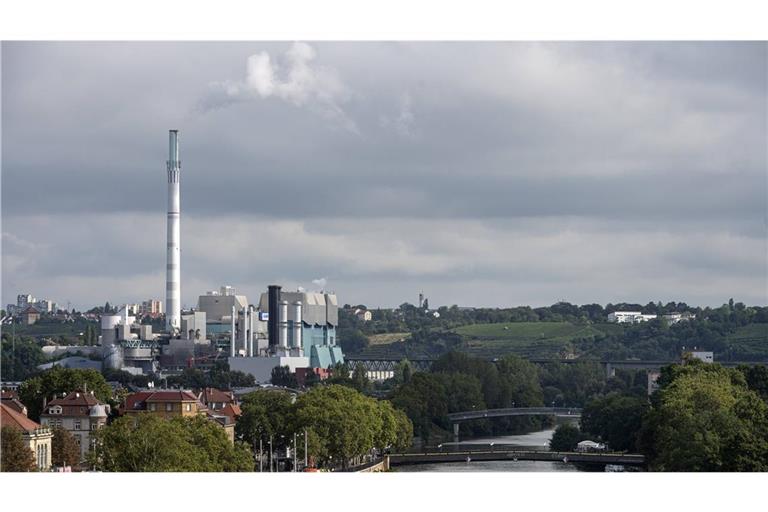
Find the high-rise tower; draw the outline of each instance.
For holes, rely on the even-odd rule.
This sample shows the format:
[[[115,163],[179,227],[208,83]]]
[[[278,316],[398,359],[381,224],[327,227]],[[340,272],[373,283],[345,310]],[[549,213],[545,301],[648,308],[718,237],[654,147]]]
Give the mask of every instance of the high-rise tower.
[[[179,331],[181,307],[180,302],[180,172],[181,164],[179,158],[178,130],[169,130],[169,158],[167,162],[168,184],[167,242],[166,296],[166,329],[170,332]]]

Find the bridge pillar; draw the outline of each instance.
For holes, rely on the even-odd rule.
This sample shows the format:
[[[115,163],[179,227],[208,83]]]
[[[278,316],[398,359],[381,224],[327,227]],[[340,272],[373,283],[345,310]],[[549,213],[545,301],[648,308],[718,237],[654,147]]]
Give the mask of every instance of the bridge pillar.
[[[459,443],[459,423],[454,423],[453,425],[454,443]]]

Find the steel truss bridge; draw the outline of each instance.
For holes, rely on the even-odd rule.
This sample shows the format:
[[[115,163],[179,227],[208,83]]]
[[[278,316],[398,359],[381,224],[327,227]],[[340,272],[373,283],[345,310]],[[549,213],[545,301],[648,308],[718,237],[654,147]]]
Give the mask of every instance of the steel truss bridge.
[[[352,371],[360,363],[367,372],[393,372],[395,368],[402,360],[407,359],[412,366],[417,371],[429,371],[432,364],[436,359],[432,358],[408,358],[404,357],[400,358],[373,358],[357,356],[345,356],[345,362],[348,368]]]

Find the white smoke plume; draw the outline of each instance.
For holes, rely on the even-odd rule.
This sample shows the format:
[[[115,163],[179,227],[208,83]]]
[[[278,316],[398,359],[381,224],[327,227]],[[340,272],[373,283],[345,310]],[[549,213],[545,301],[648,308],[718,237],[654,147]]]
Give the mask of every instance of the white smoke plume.
[[[212,97],[205,101],[205,109],[246,100],[276,98],[292,104],[297,107],[306,107],[326,118],[340,124],[347,130],[358,133],[357,125],[352,121],[341,106],[351,98],[351,91],[332,68],[319,65],[315,62],[317,53],[311,45],[301,42],[295,42],[282,56],[275,59],[265,50],[249,56],[246,63],[246,77],[242,80],[211,83]]]

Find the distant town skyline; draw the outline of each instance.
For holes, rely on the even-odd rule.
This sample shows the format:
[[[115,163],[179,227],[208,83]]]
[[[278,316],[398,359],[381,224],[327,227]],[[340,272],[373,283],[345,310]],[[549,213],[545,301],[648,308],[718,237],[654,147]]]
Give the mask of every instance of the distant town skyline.
[[[269,284],[336,291],[340,302],[386,308],[416,301],[422,289],[432,305],[489,306],[549,305],[561,299],[574,303],[682,301],[699,306],[718,306],[730,299],[765,306],[768,266],[766,262],[768,47],[765,43],[314,43],[40,43],[2,42],[2,305],[24,292],[78,308],[165,298],[167,130],[181,131],[181,301],[193,307],[199,294],[230,284],[254,303]]]

